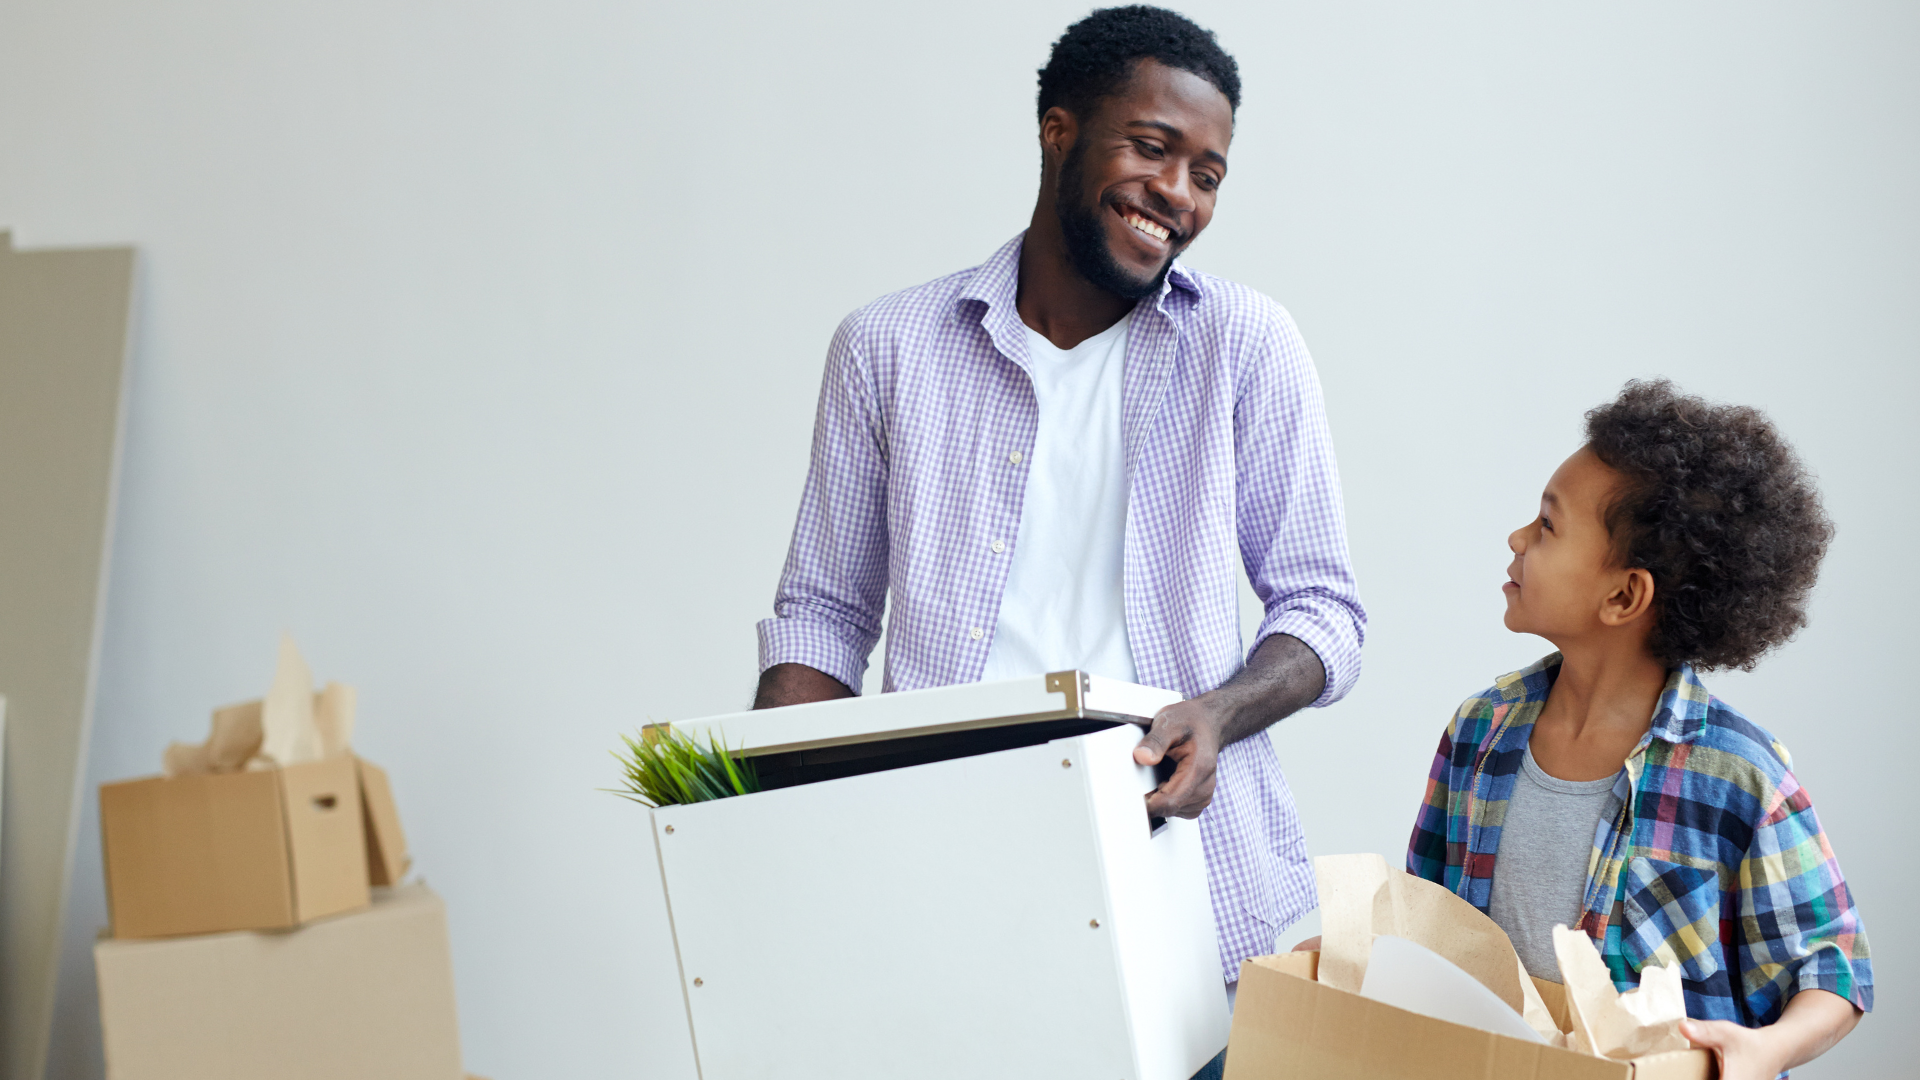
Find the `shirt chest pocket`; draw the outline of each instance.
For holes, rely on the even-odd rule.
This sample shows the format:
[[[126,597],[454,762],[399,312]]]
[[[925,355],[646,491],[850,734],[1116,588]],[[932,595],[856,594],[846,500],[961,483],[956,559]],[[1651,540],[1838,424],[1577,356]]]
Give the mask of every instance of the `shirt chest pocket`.
[[[1691,866],[1635,856],[1626,865],[1622,893],[1622,950],[1636,972],[1647,966],[1667,966],[1679,963],[1684,980],[1703,983],[1723,968],[1719,935],[1722,898],[1717,873]]]

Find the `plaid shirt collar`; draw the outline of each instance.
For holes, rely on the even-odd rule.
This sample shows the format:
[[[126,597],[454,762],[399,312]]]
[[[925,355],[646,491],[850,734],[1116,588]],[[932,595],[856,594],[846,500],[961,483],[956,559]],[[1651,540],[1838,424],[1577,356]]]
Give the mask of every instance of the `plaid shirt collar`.
[[[1674,745],[1693,743],[1705,731],[1711,696],[1692,666],[1683,664],[1669,672],[1667,682],[1656,704],[1649,732],[1641,738],[1635,752],[1643,750],[1655,739]],[[1496,682],[1495,688],[1505,702],[1543,707],[1563,661],[1563,655],[1556,651],[1524,669],[1504,676]],[[1529,735],[1532,717],[1522,730]]]

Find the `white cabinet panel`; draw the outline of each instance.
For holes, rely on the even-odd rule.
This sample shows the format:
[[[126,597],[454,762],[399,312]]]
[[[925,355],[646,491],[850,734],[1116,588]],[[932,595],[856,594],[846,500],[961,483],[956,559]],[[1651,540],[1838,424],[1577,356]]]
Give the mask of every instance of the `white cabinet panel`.
[[[1174,820],[1151,836],[1143,802],[1154,776],[1130,760],[1140,732],[1129,724],[1041,744],[650,812],[703,1080],[1026,1077],[1185,1080],[1226,1043],[1228,1020],[1198,830],[1194,822]]]

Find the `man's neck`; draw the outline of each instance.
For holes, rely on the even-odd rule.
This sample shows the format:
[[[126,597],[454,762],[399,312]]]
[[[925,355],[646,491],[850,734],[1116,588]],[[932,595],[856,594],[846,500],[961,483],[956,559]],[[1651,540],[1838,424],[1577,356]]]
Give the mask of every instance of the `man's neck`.
[[[1023,322],[1060,349],[1069,349],[1113,326],[1134,307],[1135,301],[1115,295],[1089,282],[1072,263],[1057,214],[1050,184],[1043,188],[1020,253],[1016,307]]]

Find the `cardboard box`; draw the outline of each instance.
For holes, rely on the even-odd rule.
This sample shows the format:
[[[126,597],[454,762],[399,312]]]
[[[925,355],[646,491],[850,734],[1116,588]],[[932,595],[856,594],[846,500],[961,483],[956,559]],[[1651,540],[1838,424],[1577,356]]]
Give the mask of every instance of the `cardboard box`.
[[[418,884],[375,893],[370,909],[317,922],[290,932],[244,932],[138,941],[104,939],[95,945],[107,1078],[120,1080],[463,1080],[444,903],[426,886]]]
[[[1252,959],[1243,964],[1226,1066],[1226,1080],[1486,1080],[1491,1077],[1531,1080],[1709,1080],[1717,1074],[1713,1054],[1700,1049],[1650,1055],[1627,1063],[1485,1032],[1397,1008],[1317,982],[1318,953],[1300,952]],[[1565,999],[1558,984],[1533,980],[1563,1031],[1568,1023]]]
[[[251,929],[285,928],[368,905],[370,881],[393,883],[406,868],[405,847],[383,772],[351,756],[345,755],[289,767],[170,778],[155,777],[101,786],[100,794],[102,838],[113,936],[138,938]]]
[[[707,1080],[978,1080],[983,1077],[1088,1077],[1187,1080],[1227,1043],[1228,1010],[1197,822],[1150,819],[1143,801],[1155,774],[1131,760],[1142,730],[1118,717],[1145,717],[1179,696],[1069,673],[847,699],[671,725],[704,741],[709,730],[753,758],[764,788],[759,793],[635,812],[635,829],[652,826],[700,1076]]]

